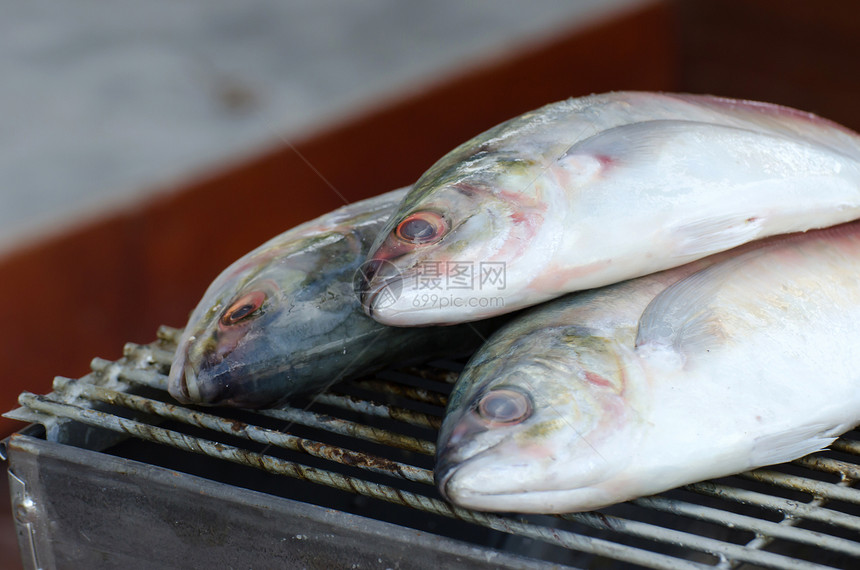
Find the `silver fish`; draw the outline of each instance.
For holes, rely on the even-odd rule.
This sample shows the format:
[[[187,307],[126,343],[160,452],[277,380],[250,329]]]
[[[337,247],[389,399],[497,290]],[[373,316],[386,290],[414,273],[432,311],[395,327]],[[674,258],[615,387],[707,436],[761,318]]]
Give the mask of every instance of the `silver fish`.
[[[554,513],[594,509],[690,483],[791,460],[822,449],[860,421],[860,353],[856,341],[860,333],[860,226],[855,224],[743,246],[742,253],[728,252],[682,267],[597,290],[571,295],[540,307],[499,330],[471,359],[454,389],[439,437],[436,477],[441,492],[458,505],[484,510]]]
[[[460,322],[510,311],[574,291],[610,284],[675,266],[766,236],[829,226],[860,218],[860,135],[814,115],[781,106],[705,96],[620,91],[554,103],[508,121],[459,146],[432,166],[416,183],[370,249],[371,274],[363,288],[365,311],[380,322],[403,326]],[[429,272],[450,279],[468,269],[474,279],[471,287],[447,287],[433,293],[421,285]],[[394,285],[402,290],[396,303],[383,303],[383,292]]]
[[[364,315],[354,289],[353,280],[368,251],[370,243],[408,189],[401,189],[350,205],[303,224],[276,237],[236,261],[216,278],[192,313],[180,341],[169,375],[169,393],[183,403],[253,407],[273,406],[296,393],[321,390],[338,380],[349,378],[389,364],[449,353],[469,353],[498,325],[476,322],[477,327],[403,329],[383,326]]]

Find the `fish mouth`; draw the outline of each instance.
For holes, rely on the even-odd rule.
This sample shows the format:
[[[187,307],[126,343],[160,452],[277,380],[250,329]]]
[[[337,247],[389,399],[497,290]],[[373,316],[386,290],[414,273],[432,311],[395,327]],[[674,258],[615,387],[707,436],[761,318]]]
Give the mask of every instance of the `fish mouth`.
[[[543,512],[528,505],[531,498],[554,494],[556,490],[532,490],[525,488],[511,488],[503,490],[481,489],[471,485],[461,486],[454,486],[454,475],[459,472],[468,471],[468,466],[476,459],[497,447],[495,445],[467,459],[458,462],[450,460],[448,455],[439,459],[434,470],[436,474],[436,486],[441,496],[448,502],[463,507],[483,511],[508,512]],[[506,505],[510,501],[514,501],[516,505]]]
[[[442,457],[437,463],[434,470],[435,476],[435,480],[437,488],[444,499],[449,502],[453,502],[448,491],[448,485],[452,476],[457,470],[459,465],[453,462],[447,457]]]
[[[403,283],[401,278],[398,276],[382,280],[376,284],[371,283],[367,289],[362,291],[360,299],[363,308],[366,314],[372,318],[375,311],[393,306],[399,298]]]
[[[452,477],[460,468],[478,458],[494,451],[497,447],[503,443],[502,441],[497,442],[490,446],[468,457],[463,457],[458,451],[457,445],[460,437],[455,435],[444,438],[448,441],[438,454],[434,471],[434,476],[436,485],[440,493],[444,499],[453,502],[448,487]]]
[[[174,399],[183,404],[190,404],[199,402],[200,394],[197,373],[193,366],[185,360],[181,362],[176,362],[172,367],[170,373],[168,391]]]
[[[369,317],[373,318],[373,308],[376,298],[380,291],[379,287],[372,288],[368,287],[361,290],[359,294],[359,301],[364,311]]]
[[[614,499],[601,489],[589,487],[578,489],[516,490],[504,492],[490,492],[471,490],[460,492],[456,500],[452,500],[447,490],[450,472],[439,486],[440,492],[446,501],[463,508],[486,512],[529,513],[542,514],[560,514],[595,510],[630,499],[626,496]]]
[[[183,368],[184,373],[180,380],[180,387],[181,393],[192,401],[199,401],[200,395],[196,372],[190,364],[186,363]]]
[[[403,288],[403,274],[391,261],[381,258],[373,258],[358,267],[354,280],[354,288],[357,294],[361,305],[368,316],[373,317],[375,311],[386,308],[395,304],[399,298]]]
[[[473,460],[496,447],[496,445],[474,456],[456,463],[447,457],[440,458],[434,470],[436,486],[442,497],[448,502],[482,510],[488,510],[484,503],[492,498],[517,497],[522,495],[523,491],[514,490],[506,491],[479,491],[473,488],[459,489],[455,490],[451,488],[454,475]],[[475,502],[476,498],[480,502]]]
[[[618,466],[610,466],[605,470],[589,470],[585,476],[564,482],[564,487],[550,479],[536,478],[527,471],[534,460],[524,457],[514,462],[505,462],[505,457],[510,457],[510,453],[502,453],[504,439],[481,451],[465,457],[457,452],[457,446],[447,444],[438,456],[434,470],[437,489],[446,501],[465,508],[491,512],[552,513],[572,512],[596,509],[627,500],[627,495],[615,501],[604,487],[607,481],[615,477]],[[488,465],[484,461],[491,453],[499,457],[506,463],[494,475],[488,476]]]

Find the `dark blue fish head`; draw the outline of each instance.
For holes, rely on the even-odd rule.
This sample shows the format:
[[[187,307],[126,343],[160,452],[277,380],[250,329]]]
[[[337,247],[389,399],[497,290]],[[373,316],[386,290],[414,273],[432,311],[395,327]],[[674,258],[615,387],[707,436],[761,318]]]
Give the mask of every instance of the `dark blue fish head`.
[[[192,314],[180,340],[169,377],[169,392],[182,403],[255,407],[271,406],[297,393],[323,389],[329,383],[350,372],[352,365],[361,363],[352,353],[364,334],[383,328],[363,314],[354,290],[354,277],[377,230],[402,194],[395,192],[336,211],[281,234],[238,260],[215,279]]]

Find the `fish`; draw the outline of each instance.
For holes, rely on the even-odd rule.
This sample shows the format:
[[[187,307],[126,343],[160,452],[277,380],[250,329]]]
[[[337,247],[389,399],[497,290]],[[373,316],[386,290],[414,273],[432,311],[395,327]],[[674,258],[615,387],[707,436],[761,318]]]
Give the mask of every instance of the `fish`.
[[[469,353],[499,325],[484,321],[473,326],[404,329],[381,325],[364,314],[353,285],[374,237],[407,191],[403,188],[343,207],[278,235],[234,262],[216,277],[194,309],[177,343],[177,349],[168,376],[168,392],[181,403],[257,408],[274,406],[299,393],[321,391],[335,382],[368,373],[389,364],[418,362],[437,355]]]
[[[860,351],[856,344],[860,326],[860,222],[757,242],[673,269],[599,289],[571,294],[536,308],[497,331],[469,361],[453,389],[438,440],[435,475],[438,488],[447,499],[463,507],[487,511],[557,513],[593,510],[699,481],[734,474],[762,466],[786,462],[826,448],[836,437],[860,423]]]
[[[400,326],[443,325],[487,317],[533,305],[570,292],[603,286],[673,267],[767,236],[826,227],[860,218],[860,135],[845,127],[809,113],[777,105],[703,95],[615,91],[553,103],[503,123],[466,142],[445,155],[420,177],[370,248],[367,277],[361,286],[364,310],[379,322]],[[441,289],[429,290],[427,276],[445,281]],[[398,288],[397,302],[387,302],[386,288]]]

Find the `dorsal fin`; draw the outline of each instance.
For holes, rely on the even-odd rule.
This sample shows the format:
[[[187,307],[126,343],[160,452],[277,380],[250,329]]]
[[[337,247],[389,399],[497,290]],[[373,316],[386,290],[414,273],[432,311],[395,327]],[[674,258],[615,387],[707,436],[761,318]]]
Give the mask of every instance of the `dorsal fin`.
[[[661,151],[663,144],[674,136],[689,133],[693,130],[712,129],[730,129],[738,132],[740,129],[696,121],[661,119],[632,123],[609,128],[573,144],[560,159],[562,163],[567,159],[581,155],[593,156],[605,162],[612,163],[643,160]]]

